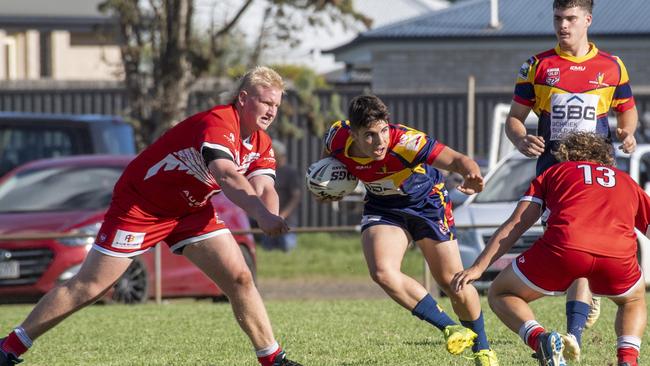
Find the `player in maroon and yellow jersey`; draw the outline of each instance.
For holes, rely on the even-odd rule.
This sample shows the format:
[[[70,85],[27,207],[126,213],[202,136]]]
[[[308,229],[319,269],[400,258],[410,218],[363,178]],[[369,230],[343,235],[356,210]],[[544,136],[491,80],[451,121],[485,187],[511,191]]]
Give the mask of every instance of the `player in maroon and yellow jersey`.
[[[537,157],[537,176],[557,162],[553,154],[560,140],[570,133],[576,131],[593,132],[610,140],[611,134],[607,114],[613,109],[617,119],[616,135],[622,144],[621,149],[628,153],[634,151],[636,144],[634,133],[639,119],[633,97],[626,68],[619,58],[602,51],[588,41],[588,29],[592,22],[593,0],[555,0],[553,4],[555,33],[559,43],[555,48],[535,55],[523,64],[519,72],[510,113],[506,122],[506,134],[520,152],[529,157]],[[575,337],[575,347],[568,347],[567,351],[579,353],[583,328],[593,325],[599,314],[600,304],[598,297],[592,300],[586,281],[582,279],[577,281],[568,291],[566,308],[568,333]],[[523,122],[532,109],[539,117],[537,135],[528,134]]]
[[[441,173],[436,167],[460,173],[465,179],[459,190],[466,194],[482,191],[483,181],[478,165],[468,157],[457,152],[424,133],[402,125],[389,123],[388,109],[378,97],[370,95],[361,95],[351,100],[349,108],[349,121],[335,122],[324,140],[326,153],[344,163],[349,171],[363,182],[367,190],[361,226],[363,250],[371,277],[394,300],[414,315],[443,331],[449,353],[458,354],[471,345],[476,365],[498,366],[496,355],[489,347],[477,291],[472,285],[459,293],[451,291],[449,285],[454,273],[463,268],[455,236],[455,230],[451,208]],[[411,240],[419,246],[437,283],[450,296],[453,308],[461,320],[462,326],[455,323],[442,309],[421,284],[401,271],[401,262]]]

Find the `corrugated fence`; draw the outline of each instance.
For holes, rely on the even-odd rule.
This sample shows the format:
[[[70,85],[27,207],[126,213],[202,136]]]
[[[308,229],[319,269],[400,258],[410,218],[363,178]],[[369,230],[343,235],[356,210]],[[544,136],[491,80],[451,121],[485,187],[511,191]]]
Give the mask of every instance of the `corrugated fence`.
[[[426,132],[458,151],[465,152],[467,148],[467,102],[465,93],[449,94],[379,95],[389,107],[392,121],[402,123]],[[109,87],[95,88],[90,87],[42,88],[0,88],[0,110],[51,113],[94,114],[111,114],[122,115],[127,113],[129,103],[124,90],[119,87]],[[299,226],[321,226],[354,225],[360,221],[360,204],[350,202],[341,202],[338,207],[317,203],[306,193],[299,210]],[[511,93],[477,93],[476,100],[475,154],[478,159],[487,158],[491,129],[492,108],[498,103],[510,103]],[[282,140],[287,146],[289,162],[301,171],[305,171],[308,165],[319,158],[322,148],[321,137],[307,134],[302,138]],[[190,99],[189,114],[209,107],[211,93],[195,93]],[[640,115],[650,113],[650,95],[636,95]],[[345,111],[348,102],[357,92],[341,92],[341,110]],[[323,92],[319,94],[323,105],[329,105],[331,93]],[[306,122],[295,116],[291,121],[298,127],[306,129]],[[285,99],[285,103],[298,103],[297,98],[290,93]]]

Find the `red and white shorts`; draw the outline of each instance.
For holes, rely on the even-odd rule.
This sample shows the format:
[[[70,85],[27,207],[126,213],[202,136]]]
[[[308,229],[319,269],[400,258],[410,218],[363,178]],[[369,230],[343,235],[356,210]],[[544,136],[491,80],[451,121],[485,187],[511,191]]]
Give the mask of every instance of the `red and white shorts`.
[[[512,263],[515,274],[531,288],[538,292],[548,295],[558,295],[564,293],[575,279],[584,277],[588,279],[590,288],[595,295],[606,296],[625,296],[643,277],[635,253],[626,258],[615,258],[596,255],[587,252],[536,243],[529,249],[517,257]]]
[[[113,202],[105,216],[104,221],[97,235],[93,248],[105,254],[116,257],[131,257],[139,255],[151,248],[161,241],[166,243],[174,253],[181,254],[183,248],[187,245],[195,243],[212,237],[230,232],[223,222],[217,219],[214,207],[210,203],[198,210],[181,217],[171,217],[163,218],[149,214],[134,204],[124,205],[126,209],[120,207],[121,205]]]

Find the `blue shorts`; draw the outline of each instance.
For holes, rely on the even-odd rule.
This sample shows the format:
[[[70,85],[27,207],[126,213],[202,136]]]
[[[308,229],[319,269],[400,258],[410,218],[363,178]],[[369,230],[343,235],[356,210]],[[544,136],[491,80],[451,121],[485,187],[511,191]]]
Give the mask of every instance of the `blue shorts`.
[[[452,207],[451,203],[448,199],[447,191],[445,190],[439,194],[432,194],[416,205],[396,208],[386,208],[381,206],[381,202],[375,200],[365,203],[361,226],[361,231],[375,225],[391,225],[400,227],[409,233],[414,241],[416,241],[427,238],[437,241],[447,241],[456,239],[456,232],[452,212]]]

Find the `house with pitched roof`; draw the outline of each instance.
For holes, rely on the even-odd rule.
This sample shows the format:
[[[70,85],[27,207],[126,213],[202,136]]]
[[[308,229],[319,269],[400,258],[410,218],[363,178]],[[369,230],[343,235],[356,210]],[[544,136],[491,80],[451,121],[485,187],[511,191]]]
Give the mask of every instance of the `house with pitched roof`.
[[[1,0],[0,5],[0,81],[46,79],[58,81],[85,80],[102,80],[111,81],[120,79],[121,59],[117,34],[117,20],[99,12],[97,7],[101,0]]]
[[[364,32],[348,43],[327,51],[334,54],[337,61],[346,62],[347,80],[357,70],[368,70],[372,91],[379,94],[455,92],[467,90],[468,75],[474,75],[477,91],[512,91],[516,74],[523,62],[535,54],[554,47],[557,43],[554,35],[552,1],[526,0],[465,0],[452,6]],[[597,0],[595,4],[589,38],[599,49],[621,57],[627,67],[634,91],[650,91],[650,21],[650,5],[647,0]]]

